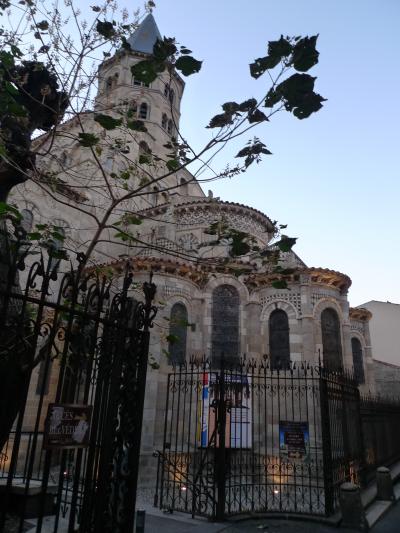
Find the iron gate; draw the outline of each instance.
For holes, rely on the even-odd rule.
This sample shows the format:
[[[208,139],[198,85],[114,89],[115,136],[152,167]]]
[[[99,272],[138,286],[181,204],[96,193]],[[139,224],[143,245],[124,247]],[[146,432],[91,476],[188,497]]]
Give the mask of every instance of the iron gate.
[[[168,376],[163,448],[159,452],[158,478],[155,503],[164,509],[177,510],[218,519],[237,513],[271,512],[300,513],[323,515],[330,514],[337,505],[337,492],[334,485],[348,479],[350,474],[342,465],[348,460],[347,453],[343,455],[343,441],[334,445],[337,461],[336,467],[332,462],[330,440],[337,427],[338,418],[343,411],[338,412],[334,421],[329,418],[329,410],[333,405],[331,397],[326,397],[328,380],[341,383],[355,384],[343,375],[331,374],[318,367],[294,363],[283,369],[270,367],[268,359],[257,362],[243,362],[233,367],[214,368],[209,361],[193,362],[176,370]]]
[[[47,263],[42,256],[25,275],[20,273],[24,262],[23,253],[14,253],[14,260],[3,266],[0,291],[0,370],[3,383],[1,429],[2,435],[9,433],[9,437],[0,449],[0,531],[7,530],[10,513],[18,517],[18,531],[23,531],[29,518],[40,532],[44,516],[49,515],[52,531],[113,532],[132,531],[133,524],[150,327],[156,311],[152,303],[156,289],[152,281],[144,284],[142,302],[130,297],[133,278],[128,262],[124,271],[113,277],[107,272],[77,268],[63,275],[58,275],[59,261],[51,257]],[[44,449],[45,416],[50,402],[63,405],[93,406],[89,446],[78,448]],[[11,387],[18,377],[16,367],[25,374],[18,387]],[[19,413],[10,433],[10,422],[15,404]],[[78,255],[81,265],[83,257]]]

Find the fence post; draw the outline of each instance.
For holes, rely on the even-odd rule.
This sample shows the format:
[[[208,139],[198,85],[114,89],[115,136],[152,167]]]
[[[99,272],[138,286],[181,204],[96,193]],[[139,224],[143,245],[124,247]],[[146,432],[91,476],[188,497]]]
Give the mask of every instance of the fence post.
[[[324,369],[320,367],[320,398],[321,420],[322,441],[323,459],[324,488],[325,496],[325,514],[328,516],[334,513],[334,509],[333,475],[332,458],[331,437],[328,390],[327,379],[324,375]]]
[[[385,467],[379,467],[376,474],[377,490],[377,500],[395,500],[395,497],[393,487],[393,482],[391,476],[390,470]]]
[[[366,519],[365,512],[361,500],[360,490],[358,486],[350,482],[346,482],[341,485],[340,490],[340,505],[342,516],[342,521],[341,526],[345,528],[356,528],[363,531],[368,531],[368,523]]]
[[[216,450],[216,471],[217,493],[216,520],[220,521],[224,520],[225,512],[225,502],[226,450],[226,417],[225,394],[225,381],[224,358],[222,355],[221,362],[221,366],[219,374],[219,395],[217,409],[217,438],[218,438]]]

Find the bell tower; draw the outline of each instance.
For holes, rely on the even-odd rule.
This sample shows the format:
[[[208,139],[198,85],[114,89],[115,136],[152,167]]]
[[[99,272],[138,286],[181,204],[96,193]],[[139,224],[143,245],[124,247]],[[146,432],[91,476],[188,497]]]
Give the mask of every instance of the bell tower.
[[[98,92],[95,104],[95,111],[106,112],[119,107],[126,106],[133,110],[135,118],[144,122],[148,133],[140,133],[143,147],[145,142],[152,152],[160,155],[166,152],[165,144],[172,138],[178,135],[180,116],[180,105],[184,87],[184,80],[175,72],[171,73],[166,71],[162,73],[149,85],[134,79],[130,68],[136,63],[147,58],[153,52],[153,47],[157,40],[162,38],[152,14],[148,14],[128,40],[131,50],[120,50],[111,58],[105,61],[100,65],[98,75]]]

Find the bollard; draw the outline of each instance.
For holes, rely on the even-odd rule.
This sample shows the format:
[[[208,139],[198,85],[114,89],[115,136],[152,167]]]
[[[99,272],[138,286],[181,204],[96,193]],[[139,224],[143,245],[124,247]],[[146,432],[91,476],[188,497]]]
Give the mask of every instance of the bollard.
[[[364,509],[361,500],[360,490],[358,486],[350,482],[345,482],[340,487],[340,507],[342,515],[342,520],[341,527],[355,528],[362,531],[368,531],[368,524],[366,518]]]
[[[146,511],[144,510],[137,510],[136,515],[136,533],[144,533],[145,529],[145,525]]]
[[[376,474],[377,490],[377,500],[395,500],[395,497],[393,487],[393,483],[389,469],[385,467],[379,467]]]

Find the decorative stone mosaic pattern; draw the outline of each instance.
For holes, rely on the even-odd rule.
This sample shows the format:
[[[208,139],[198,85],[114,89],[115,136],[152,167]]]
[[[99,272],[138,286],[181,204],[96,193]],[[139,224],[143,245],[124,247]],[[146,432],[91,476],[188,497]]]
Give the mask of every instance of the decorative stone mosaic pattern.
[[[289,291],[291,292],[286,291],[281,293],[275,293],[266,296],[262,296],[260,300],[263,307],[275,301],[280,300],[286,301],[294,305],[298,312],[301,313],[301,296],[300,292]]]

